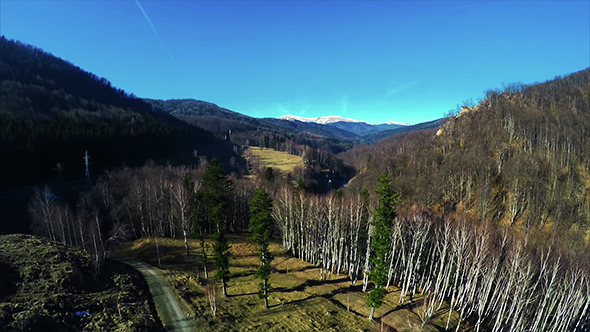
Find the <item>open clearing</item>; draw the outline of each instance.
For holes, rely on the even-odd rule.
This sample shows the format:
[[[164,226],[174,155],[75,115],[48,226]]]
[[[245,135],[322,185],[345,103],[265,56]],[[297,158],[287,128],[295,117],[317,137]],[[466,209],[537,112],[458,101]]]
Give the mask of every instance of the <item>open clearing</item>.
[[[294,155],[268,148],[250,147],[244,152],[244,156],[253,166],[253,171],[262,167],[271,167],[278,170],[282,173],[286,173],[293,172],[294,169],[299,166],[303,166],[303,161],[302,157]]]
[[[233,257],[230,268],[231,275],[228,284],[228,298],[223,298],[219,285],[217,292],[217,316],[213,317],[202,283],[203,271],[198,269],[198,252],[200,248],[198,240],[191,240],[190,245],[192,252],[190,256],[185,255],[182,241],[173,239],[159,239],[164,273],[181,297],[190,304],[195,322],[194,326],[198,326],[200,331],[386,331],[442,331],[448,316],[448,308],[443,306],[427,324],[421,327],[422,323],[419,317],[421,297],[416,298],[413,305],[399,305],[399,290],[391,286],[383,306],[376,310],[376,322],[366,320],[370,309],[366,305],[366,296],[362,291],[361,281],[351,288],[347,276],[330,274],[325,282],[319,279],[319,268],[301,260],[289,257],[282,252],[282,247],[274,242],[269,248],[275,257],[270,281],[272,288],[269,298],[270,309],[264,310],[263,302],[257,295],[259,280],[255,278],[254,272],[259,263],[257,250],[255,245],[247,241],[247,234],[232,234],[228,236],[232,247]],[[157,266],[154,239],[140,239],[131,244],[124,253]],[[215,272],[214,267],[209,266],[209,277],[213,276]],[[465,332],[471,329],[460,329]]]

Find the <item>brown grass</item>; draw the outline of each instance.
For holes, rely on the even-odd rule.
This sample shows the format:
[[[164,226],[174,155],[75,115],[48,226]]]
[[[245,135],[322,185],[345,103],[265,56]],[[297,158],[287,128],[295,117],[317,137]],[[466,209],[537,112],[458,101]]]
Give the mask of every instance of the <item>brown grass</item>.
[[[296,167],[304,165],[302,157],[271,149],[256,147],[249,147],[244,153],[244,157],[252,163],[257,159],[260,163],[262,168],[271,167],[278,170],[282,173],[288,173],[293,172]]]
[[[421,328],[421,321],[416,313],[419,308],[399,305],[399,290],[392,286],[383,306],[375,311],[377,319],[374,323],[367,320],[370,309],[366,305],[366,296],[361,290],[360,281],[353,287],[349,287],[350,283],[346,275],[329,274],[325,282],[319,280],[319,269],[311,264],[288,256],[282,252],[282,247],[276,243],[271,244],[270,249],[274,256],[273,269],[270,279],[272,290],[269,297],[269,310],[264,309],[263,302],[257,295],[259,280],[255,278],[254,272],[259,263],[259,259],[256,245],[247,241],[247,234],[228,235],[232,248],[233,257],[230,268],[232,274],[228,283],[228,299],[223,298],[218,290],[217,317],[213,317],[208,305],[205,293],[202,269],[198,271],[198,259],[199,241],[191,240],[190,244],[193,255],[185,256],[182,240],[161,239],[160,250],[165,253],[162,258],[163,267],[168,273],[169,280],[193,308],[201,331],[381,331],[380,319],[384,320],[383,331],[438,331],[434,324],[445,327],[448,309],[444,307],[440,310],[437,317]],[[157,265],[153,239],[140,239],[129,246],[126,252],[155,266]],[[209,266],[209,276],[214,277],[214,266]],[[414,303],[421,304],[421,298],[417,297]]]

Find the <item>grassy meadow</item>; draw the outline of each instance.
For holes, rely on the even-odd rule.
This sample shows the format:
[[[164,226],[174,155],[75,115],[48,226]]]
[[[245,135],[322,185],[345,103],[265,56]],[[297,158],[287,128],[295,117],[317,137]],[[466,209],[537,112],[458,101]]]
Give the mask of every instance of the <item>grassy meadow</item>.
[[[255,172],[257,168],[264,169],[267,167],[271,167],[285,174],[288,173],[293,172],[296,167],[304,165],[302,157],[268,148],[250,147],[244,152],[244,156],[250,163],[254,165],[253,169]]]
[[[255,278],[254,272],[259,263],[259,259],[256,245],[247,241],[248,234],[232,234],[228,236],[232,247],[233,258],[230,263],[231,276],[228,285],[228,298],[223,298],[220,285],[217,285],[217,315],[213,316],[206,294],[203,270],[198,268],[199,240],[190,240],[191,255],[186,256],[182,240],[158,239],[162,258],[162,272],[190,307],[191,314],[198,323],[199,330],[206,331],[398,331],[441,331],[447,322],[448,310],[444,305],[423,327],[419,317],[422,299],[419,295],[412,305],[399,305],[399,290],[391,285],[384,305],[376,311],[374,323],[367,319],[370,309],[366,305],[366,296],[362,291],[361,281],[352,287],[346,275],[329,274],[326,281],[320,281],[319,268],[301,260],[289,257],[282,252],[282,247],[276,243],[271,244],[270,249],[275,258],[270,281],[272,288],[269,298],[269,310],[264,309],[263,300],[257,296],[259,280]],[[154,239],[139,239],[124,250],[126,254],[158,267]],[[214,276],[215,270],[213,264],[209,268],[210,279]]]

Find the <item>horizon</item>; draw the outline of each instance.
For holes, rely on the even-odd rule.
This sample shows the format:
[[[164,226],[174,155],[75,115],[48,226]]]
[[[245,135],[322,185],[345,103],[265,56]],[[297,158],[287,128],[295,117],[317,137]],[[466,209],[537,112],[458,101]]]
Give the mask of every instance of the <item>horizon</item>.
[[[465,102],[478,102],[487,90],[518,82],[531,84],[570,74],[590,67],[590,3],[586,1],[543,2],[539,1],[497,1],[475,2],[454,1],[384,2],[277,2],[137,1],[40,1],[0,1],[0,30],[5,37],[35,46],[108,80],[115,86],[142,98],[161,99],[192,99],[210,102],[227,109],[257,118],[289,115],[312,118],[333,114],[369,123],[396,122],[414,124],[438,119]]]

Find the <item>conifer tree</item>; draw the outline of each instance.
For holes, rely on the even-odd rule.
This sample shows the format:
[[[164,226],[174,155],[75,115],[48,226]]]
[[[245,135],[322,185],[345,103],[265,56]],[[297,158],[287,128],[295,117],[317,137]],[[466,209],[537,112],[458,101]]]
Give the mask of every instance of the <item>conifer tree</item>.
[[[200,255],[200,262],[205,274],[205,279],[208,279],[208,273],[207,264],[208,266],[207,246],[205,243],[205,238],[204,234],[206,231],[207,226],[206,213],[205,207],[203,202],[204,200],[204,192],[201,190],[199,190],[194,193],[194,220],[195,226],[196,236],[200,241],[201,252]]]
[[[383,173],[378,180],[378,188],[376,192],[378,194],[379,204],[374,213],[374,218],[372,222],[374,233],[372,244],[372,252],[370,261],[373,265],[373,269],[369,275],[375,286],[368,295],[368,304],[371,308],[369,319],[373,320],[375,309],[380,307],[383,303],[384,298],[387,293],[386,285],[388,277],[388,268],[386,260],[386,256],[391,248],[392,222],[396,215],[395,206],[401,202],[398,194],[394,193],[391,187],[391,182],[387,174]]]
[[[272,235],[272,231],[273,219],[271,214],[272,210],[273,201],[271,197],[264,188],[257,188],[254,193],[254,197],[249,201],[250,213],[250,220],[249,229],[252,234],[251,240],[259,244],[260,258],[261,263],[255,273],[256,277],[263,281],[260,285],[259,297],[264,298],[265,304],[265,309],[268,309],[268,292],[270,288],[269,279],[271,271],[271,263],[274,257],[270,253],[268,247],[270,243]]]
[[[208,220],[214,228],[214,233],[212,237],[214,241],[213,248],[214,254],[213,261],[217,268],[216,278],[222,282],[223,292],[224,297],[227,297],[227,287],[226,283],[229,278],[229,261],[231,257],[230,246],[225,236],[225,224],[230,204],[229,195],[232,188],[232,183],[224,172],[218,160],[214,158],[203,176],[202,182],[204,190],[203,198]]]
[[[272,167],[267,167],[265,173],[264,177],[267,182],[273,182],[275,179],[274,171]]]

